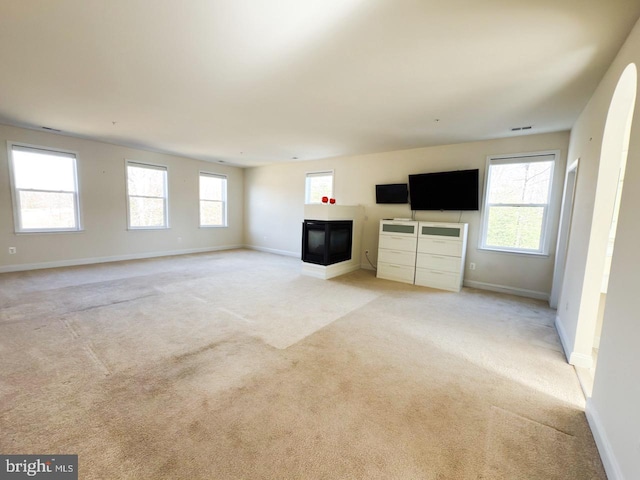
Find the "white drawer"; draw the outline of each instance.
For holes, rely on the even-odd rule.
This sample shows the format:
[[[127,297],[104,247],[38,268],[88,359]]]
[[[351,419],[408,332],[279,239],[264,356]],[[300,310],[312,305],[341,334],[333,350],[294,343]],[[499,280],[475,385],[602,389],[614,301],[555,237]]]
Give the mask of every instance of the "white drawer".
[[[461,285],[461,277],[459,273],[442,272],[440,271],[418,268],[415,272],[415,284],[417,285],[453,291],[457,292],[460,291]]]
[[[379,235],[386,235],[409,236],[416,237],[418,232],[418,222],[412,221],[388,221],[383,220],[380,222]]]
[[[462,250],[463,242],[452,240],[425,238],[420,238],[417,250],[420,253],[429,253],[439,255],[462,257]]]
[[[385,263],[379,261],[377,265],[377,277],[379,278],[412,284],[414,283],[414,278],[415,268],[412,266],[405,266]]]
[[[422,253],[418,253],[417,256],[416,267],[449,272],[459,273],[462,267],[462,258],[460,257],[438,255]]]
[[[462,240],[465,229],[465,224],[433,224],[420,222],[419,227],[419,236],[422,238],[449,239]]]
[[[379,235],[379,249],[398,250],[402,251],[415,252],[416,248],[417,239],[416,237],[387,235]]]
[[[378,261],[381,262],[400,265],[411,266],[411,267],[415,266],[416,259],[416,255],[415,251],[411,252],[396,250],[379,249],[378,254]]]

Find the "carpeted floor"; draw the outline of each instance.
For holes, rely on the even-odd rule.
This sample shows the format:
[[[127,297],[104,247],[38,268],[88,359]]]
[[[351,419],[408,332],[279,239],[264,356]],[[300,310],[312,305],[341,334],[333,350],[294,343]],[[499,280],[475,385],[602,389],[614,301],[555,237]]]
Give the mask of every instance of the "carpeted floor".
[[[584,400],[573,368],[565,362],[553,323],[554,313],[543,302],[469,289],[457,294],[375,279],[374,272],[364,270],[326,281],[300,275],[300,260],[250,251],[224,252],[0,275],[0,453],[78,453],[81,479],[527,479],[606,479],[584,413]]]

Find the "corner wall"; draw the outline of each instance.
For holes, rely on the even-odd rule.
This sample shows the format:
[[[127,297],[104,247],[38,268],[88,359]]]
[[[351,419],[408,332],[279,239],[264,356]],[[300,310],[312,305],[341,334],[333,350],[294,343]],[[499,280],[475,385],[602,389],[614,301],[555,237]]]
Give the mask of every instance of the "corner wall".
[[[638,286],[640,282],[640,250],[637,245],[640,234],[640,218],[637,209],[640,204],[640,109],[636,100],[625,178],[612,263],[592,398],[587,403],[587,415],[610,479],[640,479],[640,377],[637,373],[640,369],[640,318],[638,314]],[[569,161],[580,158],[580,163],[565,275],[558,310],[558,330],[565,333],[563,341],[570,353],[576,342],[581,300],[585,283],[585,275],[603,135],[609,107],[618,81],[624,69],[632,62],[640,67],[640,25],[636,25],[572,130],[569,154]]]
[[[478,212],[442,212],[417,212],[416,220],[424,220],[469,223],[467,263],[476,262],[476,270],[465,269],[465,282],[470,285],[485,288],[503,289],[510,292],[540,298],[548,298],[551,286],[563,177],[569,138],[569,132],[531,135],[493,140],[365,155],[340,157],[314,161],[299,162],[252,168],[245,170],[245,244],[252,248],[299,257],[301,248],[301,225],[304,215],[305,173],[334,169],[334,195],[339,205],[362,205],[366,208],[360,262],[364,269],[370,267],[364,255],[364,250],[370,250],[369,259],[376,264],[379,220],[383,218],[411,217],[410,205],[376,205],[375,200],[375,184],[406,183],[408,174],[463,169],[480,169],[481,193],[483,188],[486,159],[489,155],[513,154],[549,150],[560,150],[560,158],[555,170],[554,184],[556,201],[551,210],[553,228],[550,241],[551,251],[548,257],[518,255],[478,250],[478,235],[481,217]]]
[[[243,218],[243,169],[130,148],[94,141],[9,126],[0,125],[0,272],[134,258],[212,250],[240,246],[242,242]],[[80,207],[84,231],[71,233],[15,234],[7,153],[7,140],[77,152]],[[125,159],[161,164],[168,166],[169,214],[170,229],[127,231],[125,176]],[[200,170],[228,175],[228,228],[199,228],[198,174]],[[8,255],[9,246],[18,248],[15,255]]]

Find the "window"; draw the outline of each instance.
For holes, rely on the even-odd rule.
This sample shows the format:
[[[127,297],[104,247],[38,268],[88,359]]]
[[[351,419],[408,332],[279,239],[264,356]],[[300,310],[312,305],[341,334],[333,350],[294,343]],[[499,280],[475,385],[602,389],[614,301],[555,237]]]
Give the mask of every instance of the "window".
[[[168,228],[168,210],[167,205],[168,201],[167,184],[167,166],[153,165],[127,161],[126,165],[128,208],[128,225],[130,229],[147,229]]]
[[[227,189],[227,176],[219,175],[204,172],[200,172],[199,180],[200,204],[200,227],[227,227],[226,205]]]
[[[305,199],[305,203],[309,204],[316,203],[322,203],[322,197],[333,197],[333,171],[326,171],[324,172],[315,172],[306,174]]]
[[[494,157],[488,159],[485,187],[485,198],[483,214],[483,229],[480,248],[486,249],[520,253],[548,254],[548,235],[547,235],[554,166],[557,156],[556,152],[550,154],[535,154],[513,157]]]
[[[76,154],[75,153],[30,146],[9,143],[15,228],[16,233],[39,232],[80,231]]]

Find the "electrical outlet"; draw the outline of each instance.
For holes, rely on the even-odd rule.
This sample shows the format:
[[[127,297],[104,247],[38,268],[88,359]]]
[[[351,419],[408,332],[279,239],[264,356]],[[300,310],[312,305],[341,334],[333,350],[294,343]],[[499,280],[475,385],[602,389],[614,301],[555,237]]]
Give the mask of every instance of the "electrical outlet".
[[[472,270],[475,270],[476,268],[476,264],[474,263],[470,263],[469,267],[471,271]]]
[[[9,247],[8,249],[8,253],[11,254],[16,254],[16,247]]]

